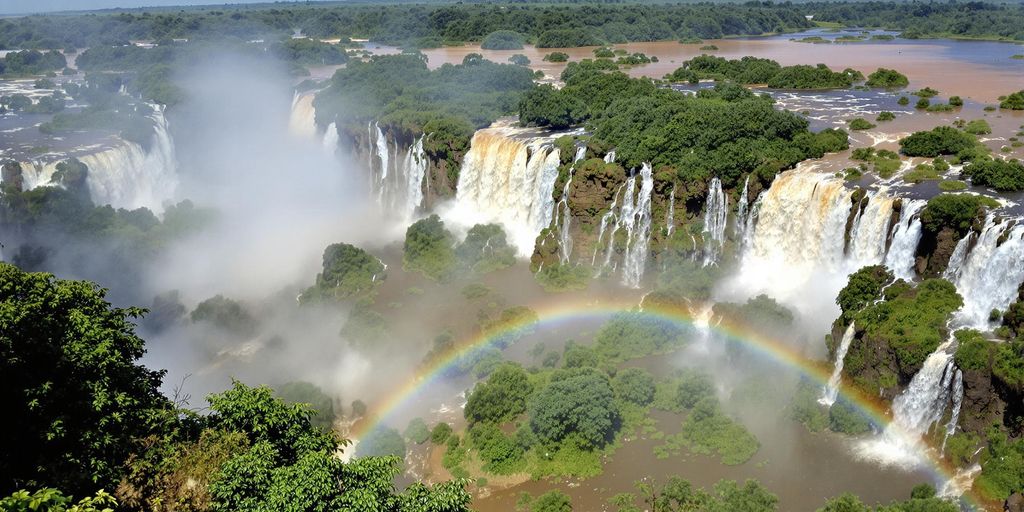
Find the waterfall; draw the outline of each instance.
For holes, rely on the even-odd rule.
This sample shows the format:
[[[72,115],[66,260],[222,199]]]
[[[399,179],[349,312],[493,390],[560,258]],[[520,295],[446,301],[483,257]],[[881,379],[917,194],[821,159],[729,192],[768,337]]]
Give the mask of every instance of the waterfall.
[[[378,199],[378,204],[388,213],[404,221],[411,221],[417,211],[422,205],[424,197],[424,184],[429,161],[423,149],[424,136],[420,136],[415,142],[403,151],[396,142],[390,141],[379,124],[371,122],[368,126],[369,146],[372,152],[370,164],[374,175],[372,182]],[[336,147],[337,130],[332,130],[333,122],[325,135],[324,146],[329,147],[328,139],[334,131],[334,141],[332,147]]]
[[[743,231],[741,241],[741,246],[744,251],[752,245],[752,235],[754,231],[754,226],[757,221],[762,204],[763,195],[760,195],[754,202],[747,213],[744,223]]]
[[[289,120],[289,132],[300,137],[315,138],[317,131],[315,120],[315,110],[313,106],[314,93],[309,93],[301,94],[297,91],[293,96]]]
[[[675,186],[674,184],[670,192],[668,209],[666,216],[666,225],[667,237],[670,238],[674,230],[674,212]]]
[[[616,153],[614,149],[605,154],[604,161],[606,163],[611,163],[615,162],[616,157]]]
[[[164,202],[172,198],[178,183],[177,166],[174,144],[162,106],[150,105],[154,112],[147,117],[152,121],[154,130],[148,150],[133,141],[121,140],[97,152],[75,155],[87,168],[86,184],[93,202],[98,205],[110,205],[116,208],[132,209],[145,207],[157,213],[162,212]],[[21,163],[25,190],[52,184],[52,178],[57,169],[58,161]]]
[[[654,181],[652,169],[649,163],[644,163],[640,171],[641,185],[635,207],[632,211],[633,221],[627,224],[627,242],[623,268],[623,284],[638,289],[646,267],[651,231],[651,204]]]
[[[423,143],[424,135],[421,135],[411,147],[407,150],[406,157],[400,170],[400,174],[404,175],[405,192],[402,204],[402,212],[406,219],[411,219],[422,203],[424,195],[423,190],[423,184],[425,180],[428,163],[427,157],[423,149]]]
[[[725,230],[727,222],[728,202],[721,185],[719,177],[713,177],[710,183],[705,207],[704,224],[703,230],[705,241],[703,265],[706,266],[717,263],[722,251],[722,247],[725,237]]]
[[[939,421],[950,404],[953,384],[957,370],[953,361],[955,339],[951,333],[949,339],[938,346],[915,375],[908,386],[892,403],[893,420],[880,435],[861,443],[859,453],[863,457],[875,460],[883,464],[905,467],[914,467],[922,462],[919,458],[921,439],[931,426]]]
[[[956,286],[964,301],[964,306],[955,314],[958,324],[985,330],[990,329],[989,316],[993,309],[1003,310],[1017,298],[1019,285],[1024,281],[1024,224],[1011,220],[1001,219],[989,213],[981,233],[971,247],[970,234],[957,244],[946,275]]]
[[[626,186],[624,182],[616,191],[608,211],[602,215],[598,236],[595,245],[594,253],[591,265],[595,265],[597,257],[606,229],[616,216],[616,210],[620,191]],[[598,272],[607,266],[610,260],[612,248],[612,241],[610,236],[608,246],[603,263]]]
[[[926,201],[903,198],[899,220],[892,229],[890,245],[885,260],[885,265],[892,270],[896,277],[909,281],[914,278],[915,254],[921,238],[922,226],[919,214],[926,204]]]
[[[831,174],[816,172],[813,163],[801,163],[796,170],[780,173],[769,188],[758,196],[746,214],[739,271],[724,284],[723,293],[736,295],[737,300],[765,292],[790,306],[812,315],[833,314],[822,310],[824,300],[831,302],[846,282],[846,276],[861,266],[885,263],[887,256],[887,241],[892,230],[894,198],[886,188],[869,191],[858,205],[853,204],[856,190],[847,187],[844,181]],[[904,256],[891,255],[908,268],[912,268],[912,250],[907,248]],[[919,235],[901,232],[901,242]],[[849,239],[846,233],[850,221]]]
[[[339,142],[339,135],[336,124],[335,122],[331,122],[328,126],[324,134],[322,141],[322,145],[326,153],[333,156],[337,150]]]
[[[375,133],[375,145],[376,153],[379,163],[379,171],[377,179],[378,187],[378,194],[382,206],[387,209],[390,205],[384,203],[387,195],[387,181],[390,165],[390,157],[387,138],[377,123],[374,123]]]
[[[568,263],[572,252],[573,244],[573,240],[570,234],[571,214],[568,201],[575,165],[585,157],[586,149],[585,145],[577,148],[576,154],[574,155],[573,164],[570,168],[568,178],[565,184],[561,198],[557,207],[556,216],[557,214],[556,225],[558,226],[559,240],[559,255],[560,263],[564,265]]]
[[[750,176],[748,174],[744,182],[744,186],[743,186],[737,207],[737,213],[734,228],[734,233],[737,239],[741,241],[745,238],[745,233],[747,225],[747,219],[749,204],[748,189]]]
[[[894,198],[888,194],[888,189],[884,188],[869,192],[865,197],[866,206],[858,211],[857,218],[851,230],[849,252],[848,256],[853,266],[859,267],[865,265],[880,263],[884,261],[886,254],[886,244],[893,212]]]
[[[944,436],[942,447],[944,449],[949,437],[955,434],[962,405],[963,397],[963,376],[962,371],[958,368],[955,373],[952,388],[952,410],[950,420],[947,424],[945,438]]]
[[[822,397],[817,401],[821,404],[830,407],[836,402],[841,381],[841,377],[845,358],[855,333],[855,326],[852,321],[845,332],[837,349],[835,358],[833,371],[824,390]]]
[[[554,209],[553,192],[560,162],[559,150],[552,145],[549,139],[528,138],[524,130],[507,127],[494,127],[480,130],[474,134],[470,149],[465,156],[460,173],[453,213],[461,224],[469,225],[480,222],[496,222],[503,225],[519,255],[525,257],[532,254],[536,238],[543,229],[551,225]]]

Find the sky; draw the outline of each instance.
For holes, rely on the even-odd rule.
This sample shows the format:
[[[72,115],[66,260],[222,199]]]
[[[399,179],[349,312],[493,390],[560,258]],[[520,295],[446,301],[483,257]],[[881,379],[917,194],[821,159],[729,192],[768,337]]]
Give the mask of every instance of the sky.
[[[229,2],[213,0],[0,0],[0,14],[18,14],[48,12],[67,10],[83,10],[117,8],[127,8],[186,5],[214,5],[252,3],[267,3],[269,0],[233,0]]]

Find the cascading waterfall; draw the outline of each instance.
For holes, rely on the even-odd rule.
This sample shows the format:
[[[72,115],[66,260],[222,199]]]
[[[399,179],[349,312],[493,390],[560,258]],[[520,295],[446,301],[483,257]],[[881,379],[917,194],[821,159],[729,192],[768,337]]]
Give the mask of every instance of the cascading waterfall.
[[[461,169],[453,212],[460,223],[467,225],[482,222],[495,222],[503,225],[519,255],[525,257],[533,252],[536,237],[545,228],[551,225],[554,209],[553,192],[560,162],[559,151],[548,139],[530,139],[519,136],[522,131],[508,127],[493,127],[475,132]]]
[[[303,93],[296,92],[293,96],[289,120],[289,132],[300,137],[315,138],[317,131],[315,120],[315,109],[313,105],[314,93]]]
[[[322,141],[322,146],[327,154],[332,155],[336,153],[340,140],[338,130],[335,122],[331,122],[325,131]]]
[[[634,220],[627,225],[627,242],[623,268],[623,284],[635,288],[639,287],[646,267],[651,231],[651,205],[654,182],[652,169],[649,163],[643,163],[640,173],[641,186],[635,207],[632,213]]]
[[[76,156],[87,168],[86,184],[93,202],[101,205],[108,204],[116,208],[134,209],[144,207],[158,213],[162,211],[164,202],[172,198],[178,183],[177,166],[174,143],[169,130],[169,126],[162,107],[158,105],[149,105],[154,110],[148,117],[153,123],[153,136],[147,150],[135,142],[120,140],[101,151]],[[50,185],[59,161],[21,163],[24,188],[28,190],[39,186]]]
[[[848,258],[853,265],[858,267],[863,265],[879,263],[885,259],[887,236],[890,232],[890,226],[895,199],[889,195],[886,187],[879,190],[869,192],[865,197],[866,206],[858,211],[857,217],[851,229],[849,253]]]
[[[963,375],[961,369],[957,368],[955,374],[952,387],[952,409],[951,416],[946,428],[946,432],[942,446],[943,451],[950,436],[955,435],[963,400]]]
[[[387,138],[377,123],[374,123],[376,156],[379,162],[379,170],[377,178],[378,193],[379,201],[387,209],[390,205],[385,203],[385,197],[387,194],[387,179],[390,168],[390,155]]]
[[[885,265],[892,270],[896,277],[909,281],[913,279],[915,274],[914,270],[915,254],[922,235],[922,225],[919,215],[921,211],[927,203],[922,200],[903,199],[899,219],[892,231],[890,245],[885,260]]]
[[[858,453],[863,457],[877,461],[885,465],[892,465],[910,468],[920,464],[921,438],[934,424],[941,420],[944,413],[951,404],[955,377],[957,370],[953,361],[955,339],[951,333],[949,339],[938,346],[915,375],[908,386],[892,403],[893,420],[879,436],[862,442]]]
[[[424,195],[423,188],[428,164],[428,160],[423,148],[423,140],[425,136],[421,135],[407,151],[405,159],[399,173],[404,175],[405,191],[402,212],[407,219],[412,218],[418,207],[422,204]]]
[[[957,323],[984,330],[989,329],[989,314],[994,309],[1003,310],[1017,297],[1019,285],[1024,281],[1024,225],[1014,220],[1001,219],[991,214],[986,219],[980,235],[969,234],[957,244],[945,276],[953,282],[964,299],[964,305],[956,314]],[[970,239],[977,235],[977,240],[972,243]]]
[[[830,407],[835,403],[838,395],[845,358],[855,334],[855,326],[852,321],[844,333],[844,334],[837,349],[835,359],[833,371],[824,390],[822,397],[817,401],[821,404]]]
[[[667,237],[670,238],[674,230],[674,213],[675,205],[674,207],[675,197],[675,187],[674,185],[670,192],[669,199],[669,203],[667,212],[666,217],[666,229]]]
[[[624,182],[616,191],[608,211],[602,215],[598,237],[595,243],[594,253],[591,264],[592,266],[596,264],[596,260],[606,229],[616,217],[616,210],[618,202],[619,194],[626,185]],[[609,239],[608,248],[605,254],[605,258],[602,265],[599,269],[599,271],[607,266],[611,257],[612,241]]]
[[[894,199],[885,188],[869,191],[858,205],[853,202],[855,190],[846,187],[844,181],[829,174],[815,172],[814,164],[801,164],[798,169],[780,174],[768,190],[758,195],[746,215],[740,271],[727,285],[739,296],[766,292],[800,310],[819,312],[820,301],[809,295],[807,285],[812,282],[814,290],[834,297],[845,283],[845,275],[865,265],[879,264],[887,261],[899,263],[899,268],[913,268],[913,250],[907,250],[898,255],[887,254],[886,243],[891,229]],[[856,209],[847,240],[847,225],[851,215],[851,206]]]
[[[376,190],[379,205],[385,210],[404,220],[411,220],[417,211],[422,205],[424,197],[424,184],[429,161],[423,149],[423,140],[425,136],[421,136],[403,152],[396,143],[389,141],[386,135],[377,123],[371,123],[368,127],[370,147],[373,152],[371,159],[371,167],[374,173],[373,186]],[[329,144],[325,135],[325,148]],[[329,126],[328,134],[332,131]]]
[[[606,163],[611,163],[615,162],[616,157],[616,153],[614,149],[605,154],[604,161]]]
[[[749,180],[750,176],[748,175],[745,180],[737,206],[737,213],[734,225],[734,233],[737,239],[741,241],[746,237],[747,218],[749,206]]]
[[[573,240],[570,233],[571,213],[568,203],[569,194],[575,168],[575,164],[582,160],[585,156],[586,152],[586,147],[582,146],[577,148],[576,154],[574,155],[573,164],[570,168],[568,177],[564,187],[563,192],[558,205],[556,215],[557,215],[556,224],[558,226],[559,240],[559,255],[560,263],[564,265],[568,263],[571,256],[573,245]]]
[[[710,183],[705,207],[704,224],[704,237],[705,241],[703,265],[707,266],[717,263],[722,251],[722,246],[724,242],[728,210],[728,201],[725,195],[719,177],[713,177]]]
[[[754,226],[757,221],[762,202],[764,195],[760,195],[754,202],[747,213],[744,223],[743,231],[741,239],[741,246],[744,251],[752,244],[752,235],[754,231]]]

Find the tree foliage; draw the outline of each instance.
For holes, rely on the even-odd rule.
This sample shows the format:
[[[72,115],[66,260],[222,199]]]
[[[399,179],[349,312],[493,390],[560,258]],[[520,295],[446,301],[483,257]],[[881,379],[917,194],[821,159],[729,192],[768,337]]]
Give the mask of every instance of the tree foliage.
[[[0,402],[10,418],[0,448],[0,489],[9,492],[18,488],[51,486],[76,494],[90,493],[99,488],[112,488],[122,474],[123,464],[138,439],[153,433],[171,406],[158,390],[164,372],[150,370],[137,363],[145,352],[144,341],[135,335],[133,321],[145,311],[138,308],[115,308],[105,299],[106,291],[89,282],[60,280],[49,274],[24,272],[7,263],[0,263],[0,376]]]

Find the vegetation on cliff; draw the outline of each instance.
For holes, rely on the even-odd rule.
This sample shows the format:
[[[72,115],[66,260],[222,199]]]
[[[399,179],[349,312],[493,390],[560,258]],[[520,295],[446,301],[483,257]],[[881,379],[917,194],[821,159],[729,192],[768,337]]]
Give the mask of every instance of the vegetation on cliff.
[[[424,143],[424,148],[432,160],[445,160],[457,166],[468,147],[474,130],[488,125],[500,116],[514,114],[522,94],[534,88],[532,71],[524,67],[510,64],[498,64],[470,55],[459,65],[445,65],[430,71],[422,54],[374,56],[367,62],[355,61],[335,73],[326,89],[318,93],[314,101],[318,122],[325,124],[335,120],[344,132],[361,137],[366,131],[367,123],[376,122],[395,138],[408,143],[421,134],[432,134]]]

